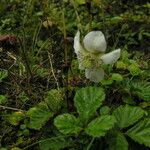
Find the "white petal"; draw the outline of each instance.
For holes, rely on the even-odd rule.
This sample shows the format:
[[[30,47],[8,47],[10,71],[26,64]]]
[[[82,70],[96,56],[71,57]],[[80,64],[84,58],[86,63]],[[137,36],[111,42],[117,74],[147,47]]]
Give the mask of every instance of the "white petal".
[[[75,36],[74,39],[74,49],[76,54],[78,54],[78,52],[83,50],[82,46],[80,42],[80,32],[78,31]]]
[[[84,58],[85,51],[82,46],[80,42],[80,32],[78,31],[75,36],[74,39],[74,49],[78,59],[79,65],[79,69],[83,70],[84,69],[85,69],[82,64],[82,62]]]
[[[101,56],[101,59],[104,64],[110,64],[114,63],[119,59],[121,50],[120,49],[116,49],[118,50],[115,50],[109,53],[105,54]]]
[[[92,31],[90,32],[84,37],[83,42],[85,49],[90,52],[95,53],[101,52],[105,52],[106,48],[107,44],[106,46],[106,41],[104,35],[101,31]]]
[[[90,80],[91,81],[96,82],[100,82],[104,77],[104,70],[101,68],[94,68],[92,69],[85,69],[85,74],[86,78]]]

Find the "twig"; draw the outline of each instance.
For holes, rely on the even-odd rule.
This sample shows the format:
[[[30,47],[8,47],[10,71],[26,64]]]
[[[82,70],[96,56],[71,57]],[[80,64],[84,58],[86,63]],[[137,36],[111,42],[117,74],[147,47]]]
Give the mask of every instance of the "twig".
[[[0,108],[12,110],[17,111],[22,111],[23,113],[23,110],[19,109],[6,106],[4,106],[0,105]]]
[[[47,51],[50,65],[52,73],[53,76],[56,82],[57,87],[59,90],[59,84],[54,72],[53,66],[51,58],[50,53]]]

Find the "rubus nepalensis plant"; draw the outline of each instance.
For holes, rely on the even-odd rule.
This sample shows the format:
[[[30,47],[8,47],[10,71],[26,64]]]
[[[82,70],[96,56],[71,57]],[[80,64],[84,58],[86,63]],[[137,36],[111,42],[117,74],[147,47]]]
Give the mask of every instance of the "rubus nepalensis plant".
[[[119,49],[113,51],[109,53],[105,54],[107,44],[104,36],[102,32],[100,31],[92,31],[90,32],[84,37],[83,42],[83,46],[81,45],[80,40],[80,32],[78,31],[74,39],[74,45],[75,53],[76,53],[79,64],[79,69],[84,70],[85,70],[85,74],[86,78],[87,78],[94,82],[98,82],[104,78],[104,70],[102,69],[102,65],[105,64],[112,64],[116,62],[119,59],[121,50]]]
[[[64,135],[63,141],[64,145],[60,144],[63,148],[69,146],[70,147],[76,144],[77,140],[82,139],[82,134],[86,138],[86,142],[84,146],[82,145],[86,150],[92,149],[95,146],[93,142],[98,140],[102,144],[101,138],[105,136],[106,142],[109,144],[104,146],[109,148],[111,150],[128,150],[129,144],[126,137],[129,137],[135,141],[148,147],[150,147],[150,118],[146,118],[143,116],[147,116],[147,112],[138,106],[122,105],[112,111],[108,106],[102,106],[105,99],[105,94],[104,90],[100,87],[86,87],[78,90],[74,98],[75,108],[76,106],[78,115],[73,115],[70,113],[65,113],[57,116],[54,120],[54,124],[60,132],[60,133]],[[47,147],[52,148],[53,143],[52,140],[54,137],[49,139],[49,141],[40,143],[41,150]],[[66,145],[65,138],[69,137],[75,137],[74,144],[70,144]],[[90,139],[92,139],[91,141],[90,143]],[[57,144],[59,143],[57,140]],[[62,148],[57,148],[60,149]]]

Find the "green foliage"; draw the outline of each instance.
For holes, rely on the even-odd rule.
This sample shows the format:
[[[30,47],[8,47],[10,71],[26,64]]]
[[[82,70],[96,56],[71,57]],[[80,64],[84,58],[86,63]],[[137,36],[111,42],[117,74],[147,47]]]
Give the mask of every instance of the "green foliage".
[[[144,116],[145,113],[146,115],[146,112],[142,109],[140,107],[125,105],[127,106],[120,106],[116,109],[114,110],[113,114],[116,118],[117,122],[117,125],[121,128],[125,128],[131,125],[132,125]]]
[[[145,144],[143,145],[150,147],[150,141],[149,143],[150,139],[150,119],[148,118],[145,119],[141,121],[130,129],[128,130],[126,134],[130,137],[137,142],[141,144]]]
[[[9,115],[8,114],[7,120],[9,123],[15,126],[19,125],[20,121],[21,121],[25,118],[25,114],[23,112],[19,111],[17,112],[15,112]]]
[[[0,104],[5,104],[7,100],[7,99],[5,95],[0,95]]]
[[[109,145],[109,149],[112,150],[117,150],[115,149],[120,150],[128,150],[128,143],[123,133],[122,133],[118,131],[113,131],[115,132],[111,132],[113,133],[111,134],[106,138],[110,139],[108,141]]]
[[[0,82],[2,82],[2,80],[6,78],[8,75],[8,71],[6,70],[2,70],[1,68],[0,73]]]
[[[118,82],[123,80],[123,79],[122,75],[117,73],[113,73],[111,79],[115,81],[119,81]]]
[[[85,130],[86,133],[94,137],[99,137],[104,136],[107,132],[109,130],[112,128],[113,128],[114,124],[116,121],[114,116],[107,115],[103,115],[103,116],[97,118],[90,122]]]
[[[110,114],[110,110],[112,110],[107,106],[103,106],[100,110],[100,114],[102,115],[106,115]]]
[[[136,95],[143,100],[148,101],[150,100],[150,83],[148,82],[134,81],[136,82],[131,82],[130,86],[131,90],[132,93]]]
[[[52,117],[53,117],[53,112],[51,112],[47,105],[43,102],[40,103],[36,106],[32,108],[31,108],[27,111],[27,115],[29,118],[28,127],[32,129],[40,130],[40,127],[41,129],[43,125]]]
[[[45,139],[44,140],[40,142],[40,149],[43,150],[48,150],[52,149],[53,150],[60,150],[65,148],[71,145],[71,143],[68,139],[67,141],[64,137],[55,137],[51,138]]]
[[[81,130],[82,129],[79,125],[79,123],[78,119],[74,116],[70,114],[63,114],[58,116],[57,116],[54,121],[54,124],[58,129],[61,133],[66,134],[78,134]]]
[[[91,116],[93,116],[96,112],[97,109],[101,106],[103,101],[104,101],[105,97],[105,94],[102,88],[96,87],[85,87],[87,88],[83,88],[79,90],[78,90],[74,98],[75,105],[77,109],[77,111],[79,114],[79,116],[82,121],[82,122],[87,123],[87,122]]]
[[[56,112],[60,109],[63,102],[63,90],[59,90],[53,89],[49,91],[46,93],[45,99],[44,99],[46,103],[50,109],[51,110],[54,112]]]

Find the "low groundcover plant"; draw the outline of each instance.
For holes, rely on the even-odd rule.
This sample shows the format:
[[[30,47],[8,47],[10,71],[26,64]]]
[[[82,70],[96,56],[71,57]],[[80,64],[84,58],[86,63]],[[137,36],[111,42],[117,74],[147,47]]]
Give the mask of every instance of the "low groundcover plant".
[[[78,31],[74,39],[74,45],[75,53],[76,53],[79,64],[79,69],[84,70],[85,70],[85,75],[87,79],[89,79],[94,82],[98,82],[104,78],[104,71],[101,66],[104,64],[112,64],[116,62],[119,59],[121,50],[119,49],[113,51],[109,53],[105,54],[106,49],[107,45],[104,35],[101,31],[92,31],[87,34],[84,38],[83,41],[83,46],[80,42],[80,32]]]

